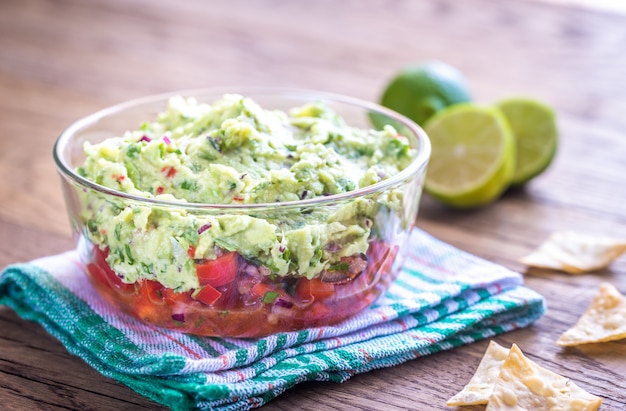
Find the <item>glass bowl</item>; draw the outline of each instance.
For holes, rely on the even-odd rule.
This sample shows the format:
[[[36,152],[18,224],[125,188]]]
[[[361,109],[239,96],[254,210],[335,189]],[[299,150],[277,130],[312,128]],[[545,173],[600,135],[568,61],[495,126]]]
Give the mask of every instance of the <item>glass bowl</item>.
[[[335,324],[356,314],[373,303],[398,275],[405,257],[407,240],[416,219],[431,145],[423,130],[405,117],[374,104],[338,95],[304,90],[249,88],[240,90],[199,89],[143,98],[107,108],[77,121],[61,134],[54,147],[54,158],[61,176],[62,186],[73,233],[84,269],[94,287],[106,301],[125,312],[154,325],[197,335],[239,337],[258,337],[274,333]],[[322,102],[342,117],[349,126],[371,130],[374,124],[392,124],[409,142],[411,156],[406,167],[396,174],[367,186],[349,191],[292,201],[255,203],[198,203],[160,196],[142,196],[114,189],[87,179],[79,170],[86,157],[84,147],[141,127],[142,122],[154,120],[174,96],[193,97],[200,103],[212,103],[228,93],[236,93],[250,98],[267,110],[286,110],[312,102]],[[269,263],[277,254],[287,263],[282,272]],[[191,285],[181,283],[178,273],[195,272]],[[219,225],[220,233],[231,232],[226,239],[210,233]],[[270,239],[258,230],[271,233]],[[111,229],[111,221],[121,222]],[[345,233],[333,237],[338,230]]]

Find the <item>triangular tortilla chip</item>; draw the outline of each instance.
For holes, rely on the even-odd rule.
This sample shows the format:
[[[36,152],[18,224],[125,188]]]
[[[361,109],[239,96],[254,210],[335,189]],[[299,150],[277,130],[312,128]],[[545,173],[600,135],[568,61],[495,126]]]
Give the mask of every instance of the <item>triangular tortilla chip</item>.
[[[514,343],[507,357],[503,363],[497,380],[485,411],[514,411],[569,410],[590,411],[597,410],[601,404],[602,399],[587,392],[577,386],[569,379],[543,368],[526,358],[518,347]]]
[[[599,288],[598,292],[585,312],[574,326],[562,334],[557,343],[562,346],[570,346],[588,343],[603,342],[622,339],[626,338],[626,299],[615,287],[608,283],[602,283]]]
[[[494,341],[491,341],[473,376],[469,382],[462,390],[447,401],[447,406],[457,406],[483,404],[487,403],[499,374],[501,366],[509,352],[509,349],[502,347]]]
[[[555,232],[534,251],[519,261],[530,266],[559,270],[573,274],[578,274],[598,270],[606,267],[626,251],[626,240],[566,231],[567,232]]]

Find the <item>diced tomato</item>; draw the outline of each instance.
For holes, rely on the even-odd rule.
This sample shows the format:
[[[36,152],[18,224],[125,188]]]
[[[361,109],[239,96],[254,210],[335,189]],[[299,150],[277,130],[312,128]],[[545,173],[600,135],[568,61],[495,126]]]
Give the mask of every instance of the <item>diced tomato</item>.
[[[384,264],[388,259],[389,253],[390,251],[389,246],[381,241],[373,241],[369,246],[367,253],[368,261],[369,261],[368,268],[368,274],[373,275],[380,271]]]
[[[219,287],[231,283],[235,278],[238,268],[238,254],[234,252],[229,252],[215,259],[196,265],[196,271],[200,285],[210,285],[214,287]]]
[[[193,259],[195,255],[196,251],[196,247],[194,246],[189,246],[187,252],[188,256]]]
[[[309,322],[309,326],[317,326],[323,324],[325,324],[328,319],[336,313],[327,304],[323,303],[313,303],[303,314],[304,318]]]
[[[384,265],[383,266],[383,270],[386,272],[390,272],[392,268],[397,254],[399,249],[399,246],[395,245],[390,250]]]
[[[198,291],[193,298],[207,305],[213,305],[222,295],[222,293],[210,285],[207,284]]]
[[[104,285],[107,285],[118,290],[122,293],[129,293],[134,292],[134,285],[125,283],[117,275],[109,266],[106,260],[108,253],[108,248],[104,250],[100,250],[97,246],[94,250],[94,263],[88,265],[87,269],[92,276],[98,281]]]
[[[313,298],[317,300],[323,299],[329,297],[333,295],[335,291],[335,287],[333,284],[322,282],[319,278],[311,279],[301,278],[296,287],[296,294],[300,299],[305,301],[309,300]]]
[[[380,275],[375,276],[361,274],[344,284],[334,284],[315,279],[278,278],[274,281],[260,276],[258,272],[248,272],[239,268],[244,260],[239,254],[229,252],[215,260],[198,265],[197,273],[201,284],[197,289],[181,292],[176,292],[156,281],[142,279],[134,284],[125,284],[106,263],[108,249],[101,250],[95,245],[87,269],[95,287],[105,300],[124,311],[150,323],[188,333],[213,336],[257,337],[287,330],[328,325],[349,317],[375,301],[386,285],[396,275],[389,269],[397,248],[375,240],[367,253],[367,260],[358,255],[341,260],[339,264],[347,263],[348,273],[361,271],[365,261],[368,265],[366,274],[372,271]],[[347,270],[341,265],[329,271]],[[384,286],[372,287],[372,283]],[[289,308],[281,311],[276,308]]]
[[[158,303],[163,302],[164,298],[162,291],[163,285],[157,281],[149,280],[144,279],[138,282],[136,287],[136,291],[138,296],[138,302],[147,301],[145,302]]]
[[[326,283],[322,281],[318,278],[319,279],[313,279],[309,281],[309,286],[311,295],[317,299],[321,299],[329,297],[335,294],[335,285],[333,284]]]
[[[166,287],[164,287],[161,291],[164,298],[170,305],[181,304],[188,304],[193,302],[190,291],[178,293],[171,289]]]
[[[104,270],[95,264],[91,263],[87,265],[87,270],[93,279],[97,282],[104,285],[109,286],[110,286],[110,284],[107,276]]]
[[[158,311],[154,308],[162,306],[165,302],[164,297],[162,293],[163,285],[157,281],[149,280],[142,280],[135,283],[135,293],[133,303],[135,311],[139,317],[145,320],[150,321],[158,320],[159,316]]]
[[[162,170],[160,171],[167,175],[166,176],[167,178],[171,178],[175,176],[177,172],[177,171],[174,167],[170,166],[166,166],[161,169]]]
[[[258,299],[258,298],[262,298],[267,292],[272,291],[273,291],[273,287],[272,287],[268,284],[260,282],[259,282],[255,284],[250,288],[250,294],[254,297]]]
[[[269,299],[274,300],[278,297],[285,294],[284,290],[278,286],[260,282],[254,285],[250,290],[250,294],[256,299],[266,302],[265,299]]]

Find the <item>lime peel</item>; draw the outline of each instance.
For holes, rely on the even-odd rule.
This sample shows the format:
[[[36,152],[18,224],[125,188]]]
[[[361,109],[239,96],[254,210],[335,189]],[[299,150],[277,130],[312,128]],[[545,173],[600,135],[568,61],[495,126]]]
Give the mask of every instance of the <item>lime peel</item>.
[[[396,74],[386,87],[380,100],[381,104],[408,117],[420,125],[424,125],[431,116],[451,105],[464,102],[469,102],[471,99],[466,82],[461,72],[454,67],[446,63],[438,61],[428,61],[420,64],[409,65]]]

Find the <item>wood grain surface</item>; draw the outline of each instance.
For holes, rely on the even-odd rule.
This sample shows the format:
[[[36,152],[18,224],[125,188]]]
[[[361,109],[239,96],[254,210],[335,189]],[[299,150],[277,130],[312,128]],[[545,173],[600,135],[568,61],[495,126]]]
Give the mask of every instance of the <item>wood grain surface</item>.
[[[626,238],[626,15],[531,1],[448,0],[290,1],[199,0],[1,0],[0,7],[0,266],[67,250],[72,247],[69,225],[51,152],[56,136],[75,119],[111,104],[148,94],[196,87],[266,85],[319,89],[377,101],[385,82],[405,64],[438,58],[458,67],[466,76],[476,101],[487,104],[512,95],[530,95],[551,105],[557,110],[561,139],[558,154],[551,168],[524,189],[511,192],[489,207],[463,212],[449,210],[425,197],[420,210],[419,226],[455,246],[524,273],[526,284],[545,296],[550,310],[534,326],[495,338],[501,344],[517,343],[530,358],[555,372],[568,376],[583,388],[604,398],[603,411],[626,409],[626,341],[566,349],[555,346],[556,338],[581,315],[601,281],[610,281],[626,294],[626,258],[599,272],[577,276],[527,269],[517,261],[554,230],[569,229]],[[35,324],[21,319],[10,309],[0,306],[0,410],[134,410],[163,408],[93,370]],[[468,381],[487,345],[486,341],[357,376],[344,384],[308,383],[289,391],[264,407],[269,410],[438,410],[449,409],[444,402]]]

